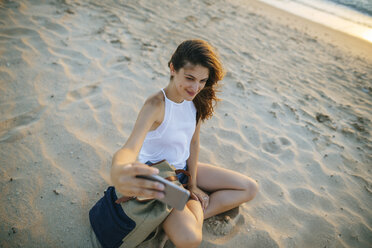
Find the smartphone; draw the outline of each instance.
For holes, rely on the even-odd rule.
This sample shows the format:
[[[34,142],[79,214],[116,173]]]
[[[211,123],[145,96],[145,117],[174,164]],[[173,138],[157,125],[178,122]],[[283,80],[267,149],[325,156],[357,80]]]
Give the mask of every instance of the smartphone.
[[[155,181],[157,181],[165,185],[164,194],[166,195],[161,199],[156,199],[166,204],[170,205],[170,206],[179,210],[183,210],[190,196],[190,195],[189,191],[157,175],[138,175],[135,177]]]

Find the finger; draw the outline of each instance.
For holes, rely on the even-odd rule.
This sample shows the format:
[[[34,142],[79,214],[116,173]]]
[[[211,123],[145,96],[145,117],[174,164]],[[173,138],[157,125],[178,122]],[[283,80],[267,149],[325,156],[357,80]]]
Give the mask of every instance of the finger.
[[[129,191],[134,191],[137,189],[143,188],[146,189],[160,191],[164,191],[165,187],[162,183],[159,182],[146,179],[138,178],[132,176],[128,177],[129,176],[125,176],[121,177],[119,182],[120,182],[119,186],[120,188],[124,188]]]
[[[209,196],[208,198],[205,202],[205,210],[208,208],[209,204]]]
[[[208,201],[208,199],[203,198],[203,210],[205,211],[207,207]]]
[[[208,206],[209,202],[209,198],[208,195],[201,194],[200,196],[202,200],[203,211],[204,210],[206,210]]]
[[[127,175],[133,176],[140,175],[149,175],[158,174],[159,172],[160,171],[156,168],[151,167],[147,165],[140,163],[132,163],[134,164],[130,164],[123,166],[122,171]]]
[[[206,208],[204,206],[204,203],[205,205],[204,200],[202,196],[197,194],[197,196],[200,202],[201,202],[202,208],[202,209]]]
[[[164,184],[163,184],[159,182],[146,179],[136,178],[133,180],[133,184],[138,187],[147,189],[160,191],[164,191],[165,187]]]
[[[190,191],[190,198],[194,200],[199,201],[199,200],[195,193]]]

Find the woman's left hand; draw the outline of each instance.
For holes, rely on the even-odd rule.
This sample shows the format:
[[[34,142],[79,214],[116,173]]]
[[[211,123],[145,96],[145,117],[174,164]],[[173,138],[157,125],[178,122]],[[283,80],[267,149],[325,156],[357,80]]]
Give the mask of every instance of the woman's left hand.
[[[195,186],[191,188],[190,187],[191,195],[193,194],[198,198],[194,200],[198,200],[202,203],[201,204],[204,212],[206,210],[209,204],[209,195],[202,190],[196,186]]]

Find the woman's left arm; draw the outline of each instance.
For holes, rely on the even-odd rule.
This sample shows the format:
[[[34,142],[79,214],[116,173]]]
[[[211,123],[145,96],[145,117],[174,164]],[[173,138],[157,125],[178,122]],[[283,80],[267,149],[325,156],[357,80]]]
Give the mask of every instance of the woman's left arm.
[[[204,211],[208,206],[209,202],[209,198],[207,194],[205,192],[198,188],[197,183],[197,168],[198,164],[199,148],[199,137],[201,124],[201,120],[199,120],[192,138],[190,146],[190,155],[187,161],[188,169],[189,172],[191,176],[191,180],[189,180],[188,184],[188,188],[198,199],[201,203]]]
[[[197,168],[199,152],[199,137],[201,124],[201,120],[199,120],[192,138],[190,146],[190,155],[187,161],[188,169],[189,172],[191,176],[191,179],[193,179],[188,182],[188,188],[191,189],[195,187],[197,187],[196,174],[197,176]]]

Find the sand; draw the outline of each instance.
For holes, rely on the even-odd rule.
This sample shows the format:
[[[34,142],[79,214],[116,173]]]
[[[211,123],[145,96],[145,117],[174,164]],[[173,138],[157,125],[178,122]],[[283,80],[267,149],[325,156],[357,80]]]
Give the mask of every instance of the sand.
[[[254,200],[227,214],[206,220],[201,247],[370,247],[372,240],[372,180],[371,175],[372,155],[372,45],[337,31],[331,30],[252,0],[158,1],[63,1],[8,1],[0,1],[0,247],[91,247],[88,212],[110,183],[109,173],[112,155],[123,145],[130,133],[137,114],[146,97],[166,86],[169,80],[167,62],[176,46],[185,39],[200,38],[209,41],[217,48],[227,72],[219,96],[222,100],[217,107],[214,117],[202,125],[200,160],[240,172],[257,180],[261,190]]]

